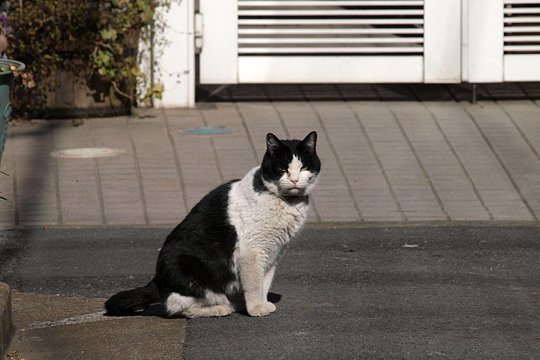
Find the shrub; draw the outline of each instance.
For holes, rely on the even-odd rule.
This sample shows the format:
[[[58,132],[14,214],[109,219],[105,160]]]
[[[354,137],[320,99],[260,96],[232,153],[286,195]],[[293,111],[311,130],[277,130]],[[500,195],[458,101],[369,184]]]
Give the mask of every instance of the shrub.
[[[154,23],[154,13],[157,6],[166,6],[169,0],[26,0],[22,1],[12,0],[6,3],[8,23],[5,29],[9,40],[8,57],[25,63],[28,71],[32,72],[37,85],[35,89],[24,87],[16,88],[13,104],[15,113],[28,117],[39,116],[46,105],[47,94],[51,89],[52,83],[50,79],[56,69],[67,70],[85,80],[96,79],[113,87],[115,93],[128,104],[133,104],[137,98],[144,98],[147,94],[136,94],[136,79],[143,76],[138,64],[137,52],[139,39],[147,35]]]

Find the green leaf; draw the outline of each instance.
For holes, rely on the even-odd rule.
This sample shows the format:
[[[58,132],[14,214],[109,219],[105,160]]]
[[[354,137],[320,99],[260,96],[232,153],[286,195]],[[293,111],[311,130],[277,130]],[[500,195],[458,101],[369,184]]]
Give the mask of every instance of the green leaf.
[[[117,32],[115,29],[109,28],[107,29],[101,30],[100,33],[101,37],[105,40],[116,40],[117,36]]]

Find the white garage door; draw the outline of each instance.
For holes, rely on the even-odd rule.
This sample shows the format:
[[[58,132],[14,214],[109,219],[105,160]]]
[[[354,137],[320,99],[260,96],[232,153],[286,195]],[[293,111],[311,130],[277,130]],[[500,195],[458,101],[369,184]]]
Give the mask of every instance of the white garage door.
[[[444,83],[461,81],[461,0],[315,0],[201,0],[200,6],[203,22],[203,43],[200,55],[200,82],[208,84],[253,83],[287,83],[436,82]]]

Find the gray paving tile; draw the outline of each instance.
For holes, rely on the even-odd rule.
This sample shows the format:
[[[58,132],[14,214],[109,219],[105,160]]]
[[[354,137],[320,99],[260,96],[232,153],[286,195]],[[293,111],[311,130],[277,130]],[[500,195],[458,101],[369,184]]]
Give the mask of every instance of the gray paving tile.
[[[491,217],[483,206],[473,197],[465,197],[455,196],[445,200],[445,207],[448,213],[453,220],[460,221],[487,221],[491,220]]]
[[[540,107],[532,101],[507,101],[505,102],[500,102],[499,105],[509,116],[534,152],[537,157],[540,153]]]
[[[459,158],[476,189],[482,202],[496,220],[501,212],[491,208],[497,199],[496,193],[500,191],[513,193],[518,198],[519,194],[508,175],[500,163],[481,133],[477,128],[469,114],[461,107],[446,103],[428,103],[427,107],[434,115],[439,125],[444,132],[455,153]],[[520,212],[524,220],[530,219],[531,215],[526,212]],[[496,192],[484,192],[491,189]]]
[[[361,218],[371,210],[369,206],[363,207],[358,204],[361,194],[363,186],[370,181],[379,184],[385,184],[383,175],[378,167],[375,159],[363,132],[353,111],[348,108],[343,106],[343,103],[314,103],[313,107],[318,114],[324,127],[335,152],[336,158],[339,163],[347,184],[346,184],[356,203]],[[366,164],[371,164],[370,180],[364,180],[362,176],[363,173],[361,169]],[[389,201],[393,201],[390,193],[388,189],[383,187],[381,191],[382,195],[387,197]],[[336,173],[341,169],[332,169]],[[334,180],[340,181],[339,177]],[[393,208],[397,211],[397,206]]]
[[[391,111],[383,103],[353,103],[352,106],[357,116],[373,146],[375,153],[378,158],[390,184],[391,190],[395,195],[397,203],[404,209],[403,202],[409,198],[421,196],[426,200],[422,202],[418,202],[408,205],[407,211],[417,212],[422,211],[425,206],[435,208],[439,206],[437,200],[430,187],[428,180],[424,175],[420,166],[400,129]],[[392,140],[390,144],[385,134],[389,134]],[[408,212],[403,212],[404,219],[408,219]],[[442,210],[438,211],[443,214]]]
[[[169,134],[169,130],[164,117],[160,116],[146,121],[138,121],[130,118],[128,122],[129,132],[135,152],[142,189],[148,223],[158,223],[167,222],[169,218],[163,220],[161,212],[155,209],[166,208],[171,215],[177,218],[184,216],[186,212],[186,207],[183,199],[182,180],[179,175],[176,158]],[[153,192],[162,190],[161,187],[172,187],[177,195],[157,198]]]
[[[399,121],[414,150],[419,162],[430,182],[433,191],[441,203],[443,211],[452,219],[457,216],[456,211],[447,209],[446,202],[452,199],[440,196],[439,192],[443,190],[459,190],[469,194],[470,200],[478,202],[476,206],[482,208],[481,200],[476,195],[474,186],[452,149],[433,116],[422,103],[393,103],[389,105]],[[481,220],[485,218],[487,213],[480,216]]]
[[[97,172],[95,160],[91,159],[66,159],[58,158],[56,161],[56,169],[58,180],[58,195],[63,224],[73,224],[96,225],[103,223],[101,210],[102,206],[100,199],[100,190],[98,186]],[[84,148],[93,147],[92,137],[90,133],[90,126],[88,121],[77,127],[72,126],[70,122],[62,121],[52,121],[51,124],[55,129],[52,136],[55,149],[61,149]]]
[[[242,118],[237,108],[234,104],[218,104],[216,111],[209,111],[202,114],[205,121],[209,126],[226,126],[232,129],[234,133],[225,135],[210,137],[212,143],[223,180],[224,181],[243,177],[248,171],[259,163],[250,142],[250,140],[242,122]]]
[[[17,223],[13,225],[49,225],[61,223],[61,213],[58,206],[56,170],[56,163],[49,153],[54,150],[51,133],[53,129],[50,123],[43,121],[34,121],[27,124],[13,128],[12,137],[8,140],[13,143],[15,158],[15,174]]]
[[[108,224],[145,223],[145,213],[136,162],[127,126],[127,119],[123,117],[117,118],[95,119],[90,120],[94,142],[96,146],[119,148],[125,151],[123,155],[107,158],[101,158],[96,160],[103,204],[104,221]]]
[[[534,184],[524,180],[520,175],[526,173],[535,173],[540,174],[540,160],[518,130],[515,125],[505,113],[497,104],[492,103],[488,103],[481,106],[466,106],[467,111],[471,114],[480,130],[493,149],[519,193],[521,198],[532,213],[533,217],[537,219],[540,214],[540,207],[531,208],[526,199],[523,199],[522,193],[529,190]]]
[[[273,133],[280,138],[287,138],[288,136],[282,122],[279,114],[272,103],[238,103],[237,106],[239,114],[242,118],[255,151],[256,155],[258,161],[262,160],[266,147],[265,139],[268,132]]]
[[[11,131],[9,131],[2,158],[0,169],[0,196],[7,200],[0,199],[0,223],[4,226],[9,226],[16,222],[16,197],[14,185],[15,179],[15,162],[13,149],[13,144],[11,140]]]
[[[220,172],[210,136],[194,136],[177,134],[173,129],[180,128],[186,128],[204,126],[205,122],[199,108],[188,113],[188,116],[174,116],[166,115],[166,119],[169,131],[172,134],[171,139],[176,156],[178,160],[179,172],[182,178],[180,184],[183,190],[185,202],[185,206],[184,215],[188,211],[205,195],[214,188],[223,182]]]

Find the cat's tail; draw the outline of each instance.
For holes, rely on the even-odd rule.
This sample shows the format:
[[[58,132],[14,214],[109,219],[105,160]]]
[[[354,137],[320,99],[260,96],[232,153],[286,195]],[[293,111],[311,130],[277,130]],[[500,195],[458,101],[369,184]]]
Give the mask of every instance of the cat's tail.
[[[161,299],[159,291],[153,280],[148,285],[130,290],[120,292],[114,295],[105,302],[106,315],[116,316],[131,315],[137,311],[146,309],[149,305],[160,301]]]

